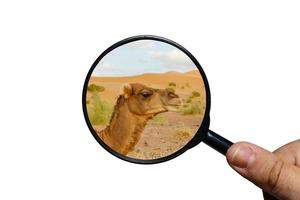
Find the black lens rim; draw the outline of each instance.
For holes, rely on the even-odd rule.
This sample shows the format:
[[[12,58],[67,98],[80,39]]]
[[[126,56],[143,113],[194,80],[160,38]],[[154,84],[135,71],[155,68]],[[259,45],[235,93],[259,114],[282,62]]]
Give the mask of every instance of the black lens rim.
[[[143,164],[154,164],[164,162],[172,159],[180,155],[189,149],[195,146],[200,143],[208,130],[209,122],[209,115],[211,103],[211,99],[209,86],[207,78],[200,64],[192,54],[182,46],[175,42],[169,39],[163,37],[152,35],[139,35],[124,39],[114,44],[104,51],[95,61],[88,72],[87,76],[86,76],[83,88],[82,97],[82,104],[84,116],[86,122],[89,129],[93,136],[100,145],[106,150],[113,155],[121,159],[132,163]],[[153,40],[162,42],[167,43],[179,49],[187,55],[191,59],[198,69],[203,79],[206,92],[206,107],[204,117],[202,123],[200,127],[193,138],[183,147],[177,151],[165,157],[149,160],[145,160],[128,157],[118,153],[112,149],[102,141],[96,133],[91,124],[89,120],[87,112],[86,99],[87,89],[89,80],[93,71],[102,58],[107,54],[116,48],[123,45],[132,42],[139,40]]]

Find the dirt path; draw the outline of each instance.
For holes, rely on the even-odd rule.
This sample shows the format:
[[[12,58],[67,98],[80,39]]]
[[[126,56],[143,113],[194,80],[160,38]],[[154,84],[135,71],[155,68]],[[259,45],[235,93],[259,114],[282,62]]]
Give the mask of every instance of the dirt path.
[[[169,155],[177,151],[187,144],[192,138],[195,134],[199,128],[202,117],[201,115],[183,115],[176,113],[176,114],[168,112],[168,113],[159,114],[167,120],[164,124],[158,124],[149,122],[146,127],[140,140],[135,147],[134,151],[129,153],[127,156],[140,159],[154,159],[164,157]]]

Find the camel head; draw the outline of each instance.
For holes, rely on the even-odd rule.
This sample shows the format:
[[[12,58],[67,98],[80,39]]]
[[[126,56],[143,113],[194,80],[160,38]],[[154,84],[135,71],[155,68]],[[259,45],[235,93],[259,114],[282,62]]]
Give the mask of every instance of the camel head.
[[[128,84],[124,86],[123,91],[123,95],[127,102],[130,112],[139,115],[146,115],[153,116],[160,113],[170,111],[177,111],[178,107],[181,105],[181,101],[178,95],[173,92],[169,91],[165,89],[159,89],[151,88],[141,84],[137,83],[131,83],[133,84]]]

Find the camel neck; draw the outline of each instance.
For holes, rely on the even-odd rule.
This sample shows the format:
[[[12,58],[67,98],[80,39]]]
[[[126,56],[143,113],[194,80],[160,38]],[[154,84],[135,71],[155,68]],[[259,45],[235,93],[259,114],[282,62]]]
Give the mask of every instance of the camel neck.
[[[120,96],[115,107],[114,112],[110,121],[110,125],[106,129],[105,136],[109,146],[120,153],[125,155],[134,149],[134,147],[139,140],[149,118],[150,117],[140,116],[132,113],[129,108],[127,100],[122,96]]]

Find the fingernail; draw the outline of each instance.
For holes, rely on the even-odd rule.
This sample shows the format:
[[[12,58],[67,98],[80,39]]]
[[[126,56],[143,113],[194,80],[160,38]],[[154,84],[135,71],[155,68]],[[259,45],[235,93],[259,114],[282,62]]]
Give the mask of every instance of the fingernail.
[[[252,149],[248,147],[243,145],[238,145],[240,146],[233,147],[232,152],[234,152],[230,155],[233,155],[228,157],[230,157],[229,161],[233,166],[241,168],[247,168],[248,164],[253,161],[255,155]]]

